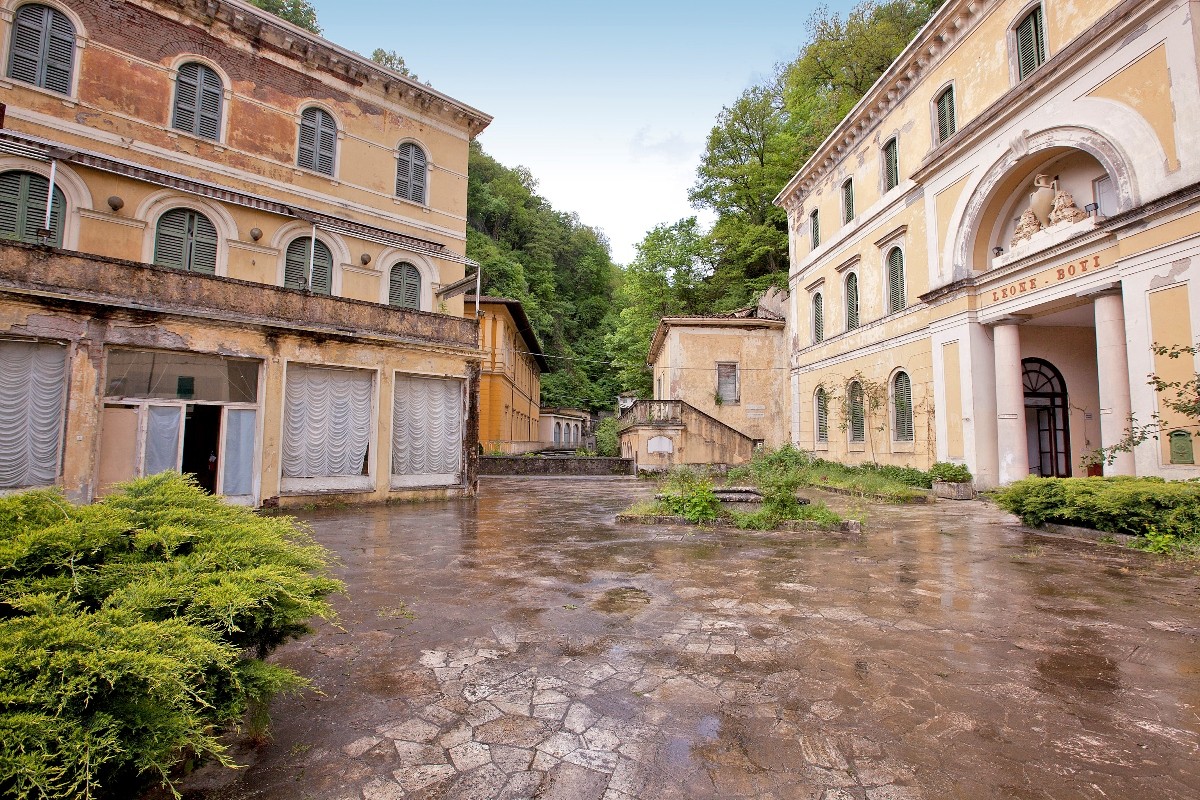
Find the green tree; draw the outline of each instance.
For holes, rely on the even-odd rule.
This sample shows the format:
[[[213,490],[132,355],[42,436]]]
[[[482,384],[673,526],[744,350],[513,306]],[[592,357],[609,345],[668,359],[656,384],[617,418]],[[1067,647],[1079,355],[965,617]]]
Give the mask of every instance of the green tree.
[[[394,50],[385,50],[382,48],[376,48],[372,53],[370,57],[373,62],[414,80],[419,80],[418,76],[407,67],[404,58]]]
[[[307,0],[248,0],[254,5],[261,9],[273,14],[313,33],[320,34],[321,28],[318,23],[316,8]]]

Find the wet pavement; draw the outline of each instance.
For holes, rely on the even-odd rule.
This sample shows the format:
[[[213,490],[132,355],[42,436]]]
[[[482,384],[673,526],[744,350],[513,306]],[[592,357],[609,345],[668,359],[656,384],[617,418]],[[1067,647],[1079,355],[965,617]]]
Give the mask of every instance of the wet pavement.
[[[341,622],[280,650],[275,658],[310,676],[319,690],[276,702],[272,743],[236,756],[253,764],[235,773],[205,768],[184,786],[190,799],[550,798],[568,800],[703,798],[906,800],[913,798],[1200,798],[1200,579],[1197,567],[1100,544],[1034,534],[980,501],[870,509],[863,534],[764,534],[670,526],[616,526],[614,515],[653,487],[629,480],[487,478],[476,501],[306,512],[318,540],[338,553],[349,594],[337,599]]]

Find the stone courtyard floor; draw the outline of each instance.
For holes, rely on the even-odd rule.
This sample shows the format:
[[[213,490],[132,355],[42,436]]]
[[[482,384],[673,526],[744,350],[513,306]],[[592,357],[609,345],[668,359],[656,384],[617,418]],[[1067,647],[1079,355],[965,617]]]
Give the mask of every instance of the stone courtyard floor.
[[[1197,567],[1100,544],[1035,534],[981,501],[870,509],[863,534],[767,534],[614,524],[614,514],[653,488],[632,480],[486,478],[477,501],[305,512],[318,540],[338,554],[348,593],[336,599],[341,621],[281,649],[274,658],[311,677],[319,690],[283,699],[272,708],[274,740],[257,751],[238,750],[244,770],[201,769],[183,786],[189,799],[555,798],[565,800],[704,798],[906,800],[910,798],[1200,798],[1200,579]]]

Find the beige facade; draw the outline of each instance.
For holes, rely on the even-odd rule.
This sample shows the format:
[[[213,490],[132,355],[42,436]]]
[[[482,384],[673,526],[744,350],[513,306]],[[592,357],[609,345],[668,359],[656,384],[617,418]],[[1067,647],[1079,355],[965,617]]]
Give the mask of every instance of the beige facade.
[[[480,443],[487,454],[520,454],[541,448],[540,393],[540,375],[550,369],[520,301],[482,296],[479,302],[481,348],[484,352],[479,393],[480,423]],[[475,318],[475,295],[470,295],[465,300],[466,316]]]
[[[589,412],[579,409],[547,407],[541,409],[541,420],[539,434],[542,448],[576,449],[594,446],[595,442],[591,424],[591,416]]]
[[[1084,454],[1120,441],[1131,414],[1146,423],[1162,408],[1144,376],[1153,370],[1194,373],[1195,361],[1156,358],[1151,344],[1196,345],[1200,270],[1200,147],[1189,143],[1185,125],[1200,116],[1196,4],[1160,2],[975,2],[949,1],[776,199],[789,213],[792,270],[789,320],[791,439],[842,461],[874,461],[927,467],[937,459],[966,463],[981,486],[995,486],[1029,474],[1081,475]],[[1200,473],[1170,441],[1171,432],[1195,433],[1193,421],[1165,418],[1163,436],[1104,469],[1109,473],[1193,477]]]
[[[477,324],[462,318],[462,298],[442,289],[464,279],[466,180],[469,141],[491,117],[238,0],[198,3],[9,0],[0,4],[0,83],[6,108],[0,139],[0,236],[22,243],[0,247],[0,358],[9,376],[30,375],[41,392],[0,391],[0,404],[44,421],[47,409],[60,408],[58,429],[0,426],[0,449],[22,453],[0,462],[0,488],[55,484],[77,499],[92,499],[108,483],[167,467],[192,472],[209,488],[253,505],[310,502],[314,495],[376,500],[471,491],[477,422],[473,412],[480,355]],[[50,225],[44,215],[52,185]]]

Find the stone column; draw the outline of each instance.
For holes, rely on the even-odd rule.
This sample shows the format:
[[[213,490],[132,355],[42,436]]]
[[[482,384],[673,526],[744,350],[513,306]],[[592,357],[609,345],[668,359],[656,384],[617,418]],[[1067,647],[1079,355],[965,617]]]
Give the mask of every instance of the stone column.
[[[996,374],[997,437],[999,468],[999,484],[1005,485],[1029,476],[1028,446],[1023,389],[1023,374],[1019,327],[1015,322],[1002,322],[993,327]]]
[[[1122,296],[1120,290],[1102,293],[1094,298],[1094,308],[1100,408],[1101,445],[1108,447],[1124,438],[1132,409],[1130,388],[1128,358]],[[1133,453],[1119,453],[1112,464],[1103,466],[1105,475],[1135,475]]]

